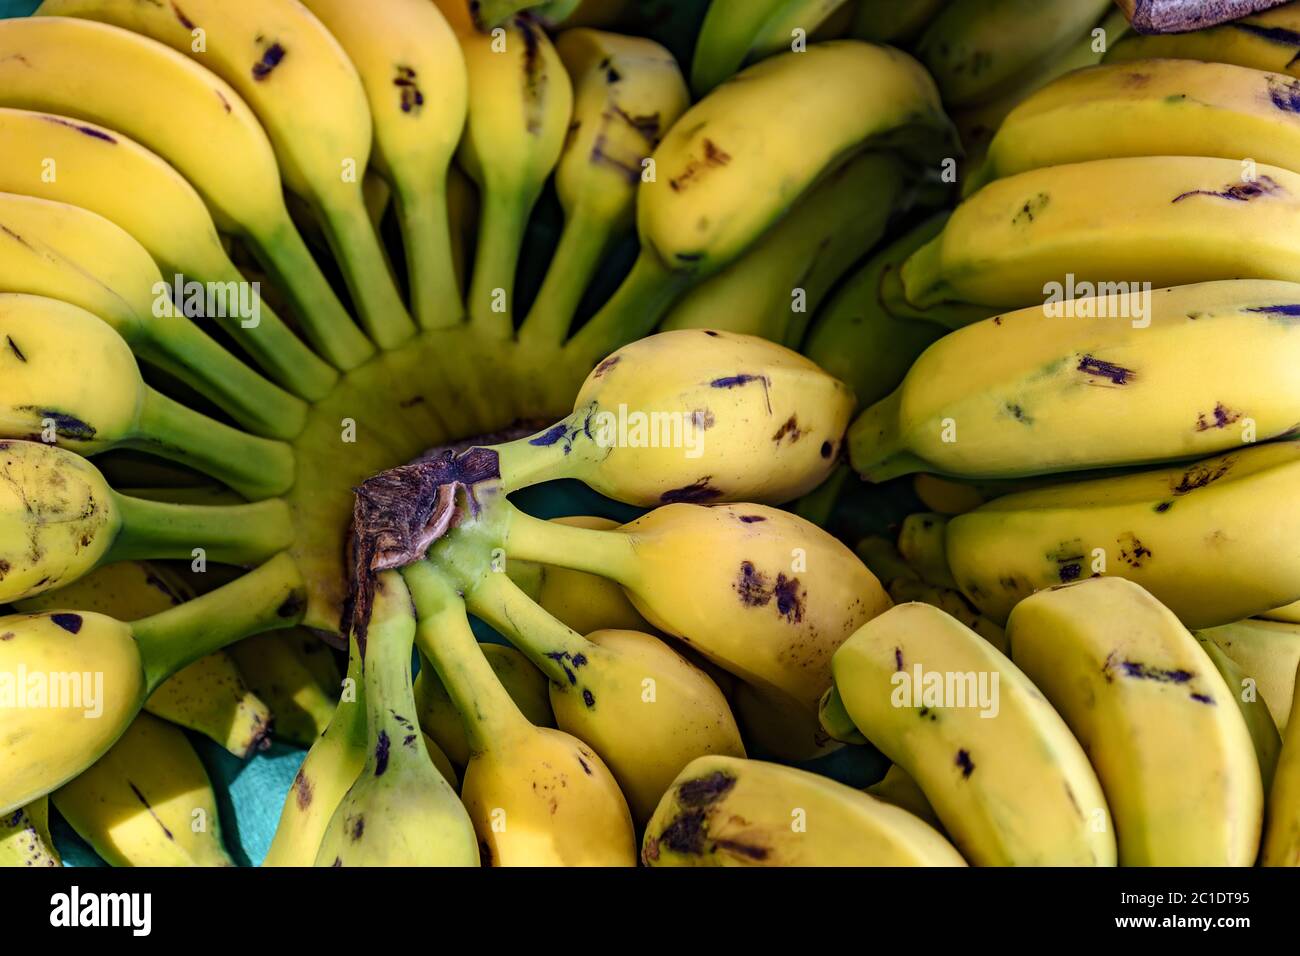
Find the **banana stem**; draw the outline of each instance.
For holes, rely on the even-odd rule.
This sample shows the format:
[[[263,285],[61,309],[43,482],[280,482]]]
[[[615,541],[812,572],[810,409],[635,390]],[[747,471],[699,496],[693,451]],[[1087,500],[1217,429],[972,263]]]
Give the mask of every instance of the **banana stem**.
[[[483,191],[479,234],[468,305],[470,322],[493,338],[508,339],[514,337],[513,306],[516,274],[529,213],[533,204],[488,186]],[[497,305],[503,301],[502,309],[498,312]]]
[[[519,332],[522,342],[559,346],[565,341],[583,296],[615,239],[614,230],[609,220],[587,214],[579,209],[568,220],[537,297]]]
[[[116,539],[101,563],[105,564],[126,560],[193,560],[200,549],[205,560],[223,564],[250,565],[264,561],[293,544],[295,534],[287,503],[277,499],[244,505],[206,506],[163,503],[116,495],[114,503],[121,516],[121,526]]]
[[[450,582],[427,560],[401,570],[414,600],[419,621],[416,636],[421,653],[431,662],[462,719],[472,754],[483,753],[503,746],[531,726],[491,668],[470,628],[464,602]]]
[[[463,294],[455,264],[445,173],[439,176],[429,189],[395,190],[403,241],[406,252],[413,310],[420,328],[426,330],[450,327],[461,323],[465,313]]]
[[[392,571],[379,575],[362,664],[367,734],[367,758],[364,773],[379,776],[411,757],[413,752],[428,757],[416,718],[418,709],[414,697],[411,668],[412,653],[416,632],[416,623],[411,596],[400,574]]]
[[[145,338],[136,345],[137,354],[145,361],[168,372],[205,395],[243,427],[260,436],[290,441],[300,433],[306,422],[307,406],[302,400],[268,381],[233,355],[187,319],[176,317],[144,323]]]
[[[282,442],[250,435],[205,416],[153,389],[146,388],[140,410],[136,433],[123,444],[199,470],[225,483],[251,501],[269,498],[288,491],[295,481],[295,461],[292,447]]]
[[[643,248],[629,275],[597,314],[571,338],[566,348],[583,367],[592,367],[620,346],[648,335],[691,284],[692,278],[686,274],[670,272],[653,252]]]
[[[583,466],[591,464],[589,453],[595,446],[595,441],[585,438],[585,428],[588,417],[595,406],[592,404],[579,409],[557,424],[538,433],[492,447],[497,454],[501,488],[506,495],[534,485],[557,479],[581,477]]]
[[[340,203],[319,209],[330,247],[342,271],[363,326],[370,337],[382,350],[395,350],[415,335],[416,328],[398,291],[366,206],[360,182],[339,196]]]
[[[301,620],[306,603],[303,579],[295,562],[286,554],[280,554],[251,572],[207,594],[156,615],[133,622],[132,629],[142,654],[148,693],[152,693],[164,680],[191,663],[246,637],[266,631],[293,626]]]
[[[930,466],[911,452],[903,450],[903,442],[898,430],[900,417],[903,389],[901,385],[893,393],[866,409],[850,427],[847,440],[850,464],[863,478],[874,483],[879,483],[920,470],[930,470]]]
[[[268,238],[250,237],[256,253],[271,277],[288,296],[306,337],[319,355],[336,368],[346,371],[361,365],[375,354],[375,348],[353,321],[320,269],[286,211],[281,224]]]
[[[576,683],[575,669],[583,665],[592,655],[593,644],[558,620],[526,594],[504,572],[485,575],[476,588],[466,595],[469,609],[506,637],[532,661],[552,682],[565,686]]]
[[[637,561],[634,538],[620,530],[606,531],[574,527],[541,520],[512,507],[505,544],[508,557],[518,560],[527,560],[588,572],[630,586],[637,582]]]

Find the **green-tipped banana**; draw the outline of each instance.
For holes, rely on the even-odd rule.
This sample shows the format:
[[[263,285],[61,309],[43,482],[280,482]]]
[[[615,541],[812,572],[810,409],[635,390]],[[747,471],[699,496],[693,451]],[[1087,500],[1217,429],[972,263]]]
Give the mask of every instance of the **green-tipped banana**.
[[[1293,702],[1287,732],[1279,758],[1275,777],[1268,795],[1267,811],[1260,862],[1265,867],[1300,867],[1300,706]]]
[[[773,763],[720,756],[698,757],[685,768],[665,794],[646,830],[641,857],[648,866],[965,866],[963,858],[935,829],[905,810],[819,775]]]
[[[1300,624],[1251,619],[1199,631],[1197,635],[1209,639],[1240,667],[1243,672],[1253,683],[1251,688],[1265,703],[1278,730],[1285,733],[1295,695],[1295,674],[1300,665]]]
[[[62,860],[49,832],[48,817],[48,797],[43,797],[28,805],[0,815],[0,867],[62,867]]]
[[[1084,581],[1038,593],[1018,604],[1007,625],[1014,659],[1058,711],[1087,752],[1099,778],[1113,817],[1121,866],[1251,866],[1257,856],[1263,808],[1261,775],[1250,734],[1229,688],[1206,654],[1170,610],[1132,582],[1115,578]]]

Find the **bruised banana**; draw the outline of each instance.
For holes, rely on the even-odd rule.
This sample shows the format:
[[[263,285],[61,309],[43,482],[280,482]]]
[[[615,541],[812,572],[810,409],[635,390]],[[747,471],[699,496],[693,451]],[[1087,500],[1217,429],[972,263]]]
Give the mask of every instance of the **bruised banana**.
[[[1130,34],[1110,51],[1106,61],[1146,60],[1153,58],[1178,58],[1230,64],[1300,76],[1297,57],[1300,52],[1300,5],[1290,2],[1260,13],[1217,26],[1184,33],[1160,35]]]
[[[673,782],[648,825],[643,842],[642,859],[649,866],[966,866],[960,854],[930,825],[903,809],[820,775],[773,763],[723,756],[703,756],[691,762]]]
[[[1034,594],[1017,605],[1007,625],[1014,659],[1058,711],[1087,752],[1101,782],[1114,822],[1121,866],[1253,866],[1258,850],[1263,808],[1261,774],[1250,734],[1239,708],[1228,703],[1233,691],[1174,614],[1137,585],[1117,577],[1079,582]]]
[[[1103,791],[1084,752],[1066,725],[1022,671],[988,643],[948,615],[925,604],[899,605],[860,628],[834,655],[834,684],[823,707],[824,719],[839,707],[857,729],[916,781],[961,854],[974,865],[1115,865],[1115,838]],[[841,728],[826,727],[838,736]]]
[[[1143,297],[1138,313],[1130,310],[1139,300],[1124,293],[1071,302],[1075,317],[1048,318],[1040,305],[967,326],[939,340],[919,358],[895,393],[860,414],[849,432],[850,463],[868,480],[880,482],[918,470],[966,478],[1002,478],[1149,464],[1200,457],[1293,433],[1300,418],[1300,384],[1293,371],[1300,358],[1300,337],[1293,336],[1294,313],[1300,312],[1300,284],[1251,280],[1228,280],[1159,290]],[[1079,420],[1107,424],[1091,432],[1074,427]]]
[[[963,593],[990,619],[1004,622],[1015,604],[1036,591],[1103,573],[1122,577],[1141,585],[1189,627],[1204,628],[1233,623],[1300,597],[1300,529],[1284,509],[1260,511],[1259,501],[1291,499],[1300,481],[1300,441],[1257,445],[1187,466],[1073,483],[1005,496],[948,522],[946,548],[950,567]]]
[[[508,492],[554,478],[577,478],[608,497],[641,507],[680,501],[755,500],[778,503],[796,498],[820,484],[832,472],[854,400],[847,388],[797,353],[761,338],[723,332],[686,330],[657,334],[620,349],[597,366],[580,389],[570,417],[539,434],[495,447],[500,477]]]
[[[1266,704],[1278,731],[1285,733],[1295,694],[1295,676],[1300,664],[1300,626],[1288,623],[1251,619],[1198,631],[1198,636],[1209,639],[1240,667],[1243,673],[1254,682],[1254,689]]]
[[[1279,757],[1276,774],[1269,794],[1260,863],[1267,867],[1300,867],[1300,706],[1293,702],[1286,736]]]
[[[62,867],[62,861],[49,832],[48,817],[48,797],[42,797],[28,805],[0,815],[0,868],[15,867]]]
[[[18,601],[72,582],[102,564],[135,559],[192,559],[199,548],[209,561],[241,565],[265,560],[292,544],[293,532],[287,506],[278,499],[245,505],[223,506],[171,505],[125,497],[113,491],[94,465],[69,451],[39,442],[0,441],[0,569],[0,602]]]
[[[1282,742],[1280,732],[1269,710],[1266,700],[1261,696],[1253,678],[1212,639],[1203,632],[1194,632],[1194,636],[1225,682],[1244,720],[1253,744],[1263,786],[1263,793],[1267,798],[1275,773]]]

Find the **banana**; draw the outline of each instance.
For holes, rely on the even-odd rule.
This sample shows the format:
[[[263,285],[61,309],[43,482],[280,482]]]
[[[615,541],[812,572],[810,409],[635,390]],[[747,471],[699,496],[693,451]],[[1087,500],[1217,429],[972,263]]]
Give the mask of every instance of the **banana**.
[[[895,146],[918,165],[927,166],[952,148],[954,131],[941,110],[937,90],[920,64],[902,52],[855,41],[837,41],[810,46],[806,52],[781,54],[749,68],[690,108],[666,135],[652,157],[653,178],[639,187],[637,218],[641,252],[628,277],[601,310],[565,346],[590,366],[623,343],[647,334],[683,292],[736,260],[832,169],[860,149]]]
[[[890,766],[881,780],[865,789],[864,792],[878,799],[907,811],[937,830],[942,830],[942,825],[919,786],[902,768],[895,764]]]
[[[851,463],[866,479],[877,482],[924,470],[965,478],[999,478],[1149,464],[1200,457],[1293,433],[1300,418],[1300,391],[1292,369],[1300,359],[1300,340],[1291,335],[1289,313],[1300,300],[1300,284],[1230,280],[1160,290],[1134,296],[1121,292],[1071,302],[1074,317],[1048,317],[1040,305],[958,329],[927,349],[892,395],[866,410],[849,429]],[[1082,420],[1108,424],[1093,435],[1071,426]],[[973,366],[970,355],[989,357]]]
[[[522,715],[492,671],[471,633],[464,605],[449,582],[426,561],[402,570],[413,594],[419,619],[418,640],[422,653],[431,660],[461,714],[472,752],[460,794],[478,835],[483,863],[494,866],[634,866],[636,859],[635,835],[627,805],[604,761],[583,743],[562,731],[536,727]]]
[[[448,170],[465,124],[468,106],[468,84],[464,61],[456,36],[435,5],[425,0],[373,0],[361,5],[350,0],[305,0],[305,5],[321,20],[342,46],[358,72],[366,92],[374,128],[374,164],[392,187],[405,249],[412,310],[422,330],[456,325],[463,313],[460,281],[455,271],[447,193]]]
[[[0,334],[6,347],[0,354],[6,393],[0,403],[0,438],[33,438],[54,442],[81,454],[92,455],[117,447],[137,448],[205,472],[253,500],[267,498],[287,491],[294,483],[294,456],[290,445],[249,435],[200,414],[146,385],[128,345],[113,328],[82,308],[58,300],[24,294],[0,293]]]
[[[372,148],[372,122],[365,89],[349,57],[324,25],[296,0],[261,0],[254,4],[214,0],[189,0],[179,15],[176,8],[128,0],[44,0],[37,16],[78,17],[123,28],[153,39],[189,57],[231,85],[253,111],[269,139],[286,187],[309,201],[318,214],[366,330],[381,348],[395,348],[416,331],[386,267],[380,244],[367,213],[361,186]]]
[[[50,835],[48,823],[48,798],[42,797],[25,807],[21,807],[0,817],[0,867],[62,867],[62,860]]]
[[[417,724],[411,677],[411,664],[416,625],[411,593],[395,571],[380,576],[373,611],[363,647],[363,671],[366,704],[367,754],[361,772],[339,804],[326,829],[315,861],[317,866],[478,866],[479,858],[472,822],[449,784],[432,762]]]
[[[668,51],[653,41],[587,29],[566,30],[556,41],[556,51],[570,77],[574,92],[573,117],[555,175],[555,187],[565,215],[565,226],[539,292],[520,328],[521,341],[561,345],[566,337],[585,293],[611,249],[634,230],[636,198],[647,160],[664,135],[688,107],[691,99],[676,61]]]
[[[1264,620],[1300,624],[1300,602],[1295,602],[1281,608],[1277,608],[1258,616]]]
[[[134,720],[110,750],[93,765],[50,797],[62,817],[111,866],[234,866],[222,842],[216,797],[203,764],[181,729],[143,713]]]
[[[267,559],[293,542],[293,532],[287,507],[279,500],[236,506],[169,505],[128,498],[114,492],[93,465],[69,451],[42,443],[0,440],[0,602],[16,601],[74,581],[100,565],[123,560],[175,558],[194,559],[196,547],[212,562],[243,564]]]
[[[326,729],[335,711],[336,703],[332,696],[339,685],[338,679],[327,685],[321,683],[306,662],[300,648],[303,636],[290,631],[279,631],[250,637],[233,645],[227,650],[241,676],[255,694],[268,703],[275,717],[274,734],[278,739],[309,749]]]
[[[1225,64],[1169,59],[1112,63],[1074,72],[1042,88],[1011,111],[990,144],[987,160],[974,184],[1046,167],[1111,158],[1141,156],[1215,156],[1241,163],[1245,158],[1297,172],[1300,166],[1295,157],[1300,147],[1300,84],[1291,76]]]
[[[514,335],[515,278],[528,219],[561,154],[573,109],[573,85],[551,41],[534,21],[523,15],[488,34],[480,31],[471,16],[469,0],[435,0],[460,39],[468,75],[468,120],[458,155],[459,162],[480,187],[482,207],[477,250],[468,300],[470,321],[496,338],[507,339]]]
[[[907,371],[922,351],[947,332],[944,326],[920,319],[898,318],[889,311],[880,292],[887,275],[896,278],[898,269],[911,254],[942,232],[948,213],[934,214],[871,257],[858,271],[845,280],[817,316],[802,350],[806,356],[836,378],[848,384],[863,407],[885,397],[902,382]]]
[[[1300,867],[1300,705],[1293,703],[1286,736],[1278,762],[1277,771],[1268,799],[1268,805],[1260,863],[1268,867]]]
[[[1279,622],[1251,619],[1196,632],[1199,637],[1208,638],[1230,658],[1254,683],[1254,690],[1265,703],[1279,732],[1285,732],[1295,693],[1295,674],[1300,665],[1300,626]]]
[[[1300,475],[1300,441],[1260,445],[1185,466],[1075,483],[1004,496],[948,522],[946,549],[950,567],[964,594],[990,619],[1004,622],[1015,604],[1035,591],[1102,573],[1119,576],[1141,585],[1192,629],[1233,623],[1300,596],[1299,529],[1287,520],[1286,510],[1261,512],[1259,501],[1288,500]]]
[[[0,105],[51,112],[102,125],[137,140],[175,167],[205,198],[219,226],[249,242],[290,299],[306,336],[322,355],[340,367],[351,368],[368,358],[374,350],[343,309],[288,216],[274,152],[255,115],[235,89],[219,77],[161,43],[117,27],[76,18],[32,17],[0,21]],[[194,39],[186,29],[184,42],[188,50]],[[339,179],[341,156],[332,169]],[[363,162],[355,174],[359,183]]]
[[[944,516],[931,513],[917,513],[905,518],[901,527],[898,542],[898,550],[901,556],[927,583],[946,588],[956,588],[956,583],[952,577],[944,549],[947,520]]]
[[[1159,156],[1107,159],[1034,170],[987,184],[956,209],[941,235],[912,255],[900,271],[907,304],[923,318],[931,308],[946,302],[965,302],[992,308],[1020,308],[1048,301],[1053,287],[1084,288],[1085,283],[1123,283],[1120,289],[1174,286],[1218,279],[1300,279],[1300,246],[1290,225],[1300,209],[1300,174],[1259,163],[1253,179],[1243,182],[1244,167],[1240,161],[1192,156]],[[1132,225],[1116,233],[1115,221]]]
[[[572,416],[539,434],[494,447],[501,479],[509,492],[555,478],[578,478],[609,498],[641,506],[680,501],[756,500],[777,503],[797,498],[820,484],[833,470],[846,422],[855,404],[847,388],[796,353],[761,338],[709,330],[684,330],[658,334],[620,349],[596,366],[578,393]]]
[[[850,34],[858,39],[904,47],[908,47],[951,0],[859,0]]]
[[[790,50],[798,37],[795,31],[801,31],[804,41],[843,6],[847,0],[711,0],[697,38],[691,74],[691,87],[697,97],[703,97],[746,65],[757,62],[783,50]]]
[[[1119,578],[1102,578],[1051,589],[1028,597],[1014,609],[1007,626],[1014,659],[1058,711],[1088,753],[1113,816],[1121,866],[1253,866],[1259,847],[1263,808],[1261,775],[1251,738],[1240,710],[1227,702],[1234,693],[1176,616],[1138,585]]]
[[[1264,698],[1260,697],[1253,678],[1210,637],[1204,632],[1195,632],[1194,637],[1223,679],[1235,700],[1250,735],[1259,769],[1265,796],[1269,793],[1275,774],[1282,743],[1281,735]]]
[[[304,604],[303,580],[293,562],[283,554],[217,591],[160,614],[129,623],[91,612],[58,611],[0,617],[0,691],[6,705],[0,709],[0,755],[7,770],[0,782],[0,813],[7,813],[65,784],[102,757],[133,721],[147,698],[162,682],[188,664],[251,633],[294,624]]]
[[[116,131],[52,114],[0,107],[0,151],[7,159],[0,167],[0,189],[10,193],[63,202],[96,213],[123,229],[142,245],[170,280],[148,289],[152,302],[181,280],[222,291],[213,319],[276,381],[300,397],[315,400],[329,393],[339,375],[296,337],[262,297],[257,298],[259,322],[253,328],[236,306],[246,281],[224,250],[208,209],[194,188],[162,159]],[[209,391],[215,399],[242,386],[241,377],[206,356],[183,363],[185,370],[200,364],[211,376],[220,374],[226,385]],[[161,341],[176,341],[176,347],[188,353],[191,347],[177,330],[180,321],[145,323]],[[284,415],[284,428],[299,431],[303,413],[268,403],[266,415]],[[155,359],[156,347],[141,356]],[[248,388],[249,398],[257,397],[257,388]],[[197,318],[209,312],[204,302]],[[106,247],[92,258],[107,255]]]
[[[954,0],[933,18],[915,48],[918,56],[932,72],[947,105],[959,109],[986,102],[1022,82],[1040,61],[1064,54],[1076,40],[1102,19],[1111,5],[1105,0]]]
[[[660,330],[709,329],[755,335],[796,348],[802,343],[810,315],[816,314],[831,289],[846,271],[878,242],[906,191],[906,174],[902,160],[890,153],[866,153],[834,170],[739,259],[683,296],[659,326]]]
[[[626,798],[635,823],[645,825],[672,779],[694,758],[708,754],[746,755],[738,727],[725,697],[710,677],[655,636],[628,630],[598,630],[584,637],[564,626],[519,590],[504,574],[485,574],[466,595],[467,607],[514,643],[550,681],[550,700],[558,728],[593,747],[610,769]]]
[[[962,855],[973,865],[1115,865],[1115,839],[1105,797],[1084,752],[1064,722],[1021,669],[969,629],[942,612],[925,604],[901,604],[867,623],[842,645],[833,658],[834,685],[832,691],[857,729],[916,781]]]
[[[763,701],[782,714],[780,739],[761,742],[791,759],[822,751],[826,743],[814,718],[818,700],[829,681],[830,655],[859,627],[891,605],[881,585],[855,555],[826,532],[793,515],[757,504],[705,506],[681,503],[661,507],[613,532],[559,526],[509,509],[503,545],[507,555],[595,573],[618,581],[627,591],[638,611],[660,631],[677,637],[753,687]],[[446,547],[457,548],[455,534]]]
[[[932,827],[906,811],[827,778],[806,771],[767,762],[716,755],[697,758],[686,767],[665,794],[645,832],[642,860],[650,866],[965,866],[962,856]]]
[[[1162,35],[1144,35],[1133,32],[1110,51],[1106,61],[1124,61],[1155,58],[1182,58],[1230,64],[1300,76],[1297,55],[1300,51],[1300,4],[1290,2],[1260,13],[1217,26],[1185,33]]]
[[[146,250],[120,227],[88,210],[54,201],[6,193],[0,195],[0,291],[59,299],[96,315],[110,325],[142,360],[171,373],[209,398],[247,430],[266,437],[292,439],[304,426],[307,406],[302,401],[266,381],[206,335],[193,323],[173,314],[170,321],[160,321],[158,313],[171,314],[168,287]]]
[[[240,760],[269,746],[273,714],[263,699],[250,690],[227,651],[219,651],[195,661],[162,683],[145,701],[144,711],[209,737]],[[134,620],[163,612],[195,597],[186,583],[163,567],[141,561],[127,561],[103,566],[66,586],[15,603],[15,609],[24,613],[69,609],[99,613],[121,620]]]
[[[950,480],[926,473],[919,473],[914,477],[913,489],[917,496],[930,511],[949,517],[955,516],[973,510],[991,499],[979,486]]]
[[[414,690],[421,728],[455,766],[464,767],[470,762],[471,751],[462,720],[455,704],[432,664],[422,659],[420,672],[415,681]],[[522,653],[507,645],[482,643],[480,648],[496,676],[518,708],[530,722],[539,727],[555,727],[555,717],[550,704],[547,678]]]

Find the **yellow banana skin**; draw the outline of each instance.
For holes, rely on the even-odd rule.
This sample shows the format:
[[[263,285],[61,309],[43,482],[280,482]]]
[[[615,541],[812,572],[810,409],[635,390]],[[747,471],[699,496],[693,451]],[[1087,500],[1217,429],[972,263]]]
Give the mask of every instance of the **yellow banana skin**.
[[[1207,157],[1161,156],[1107,159],[1034,170],[989,183],[956,208],[942,235],[911,256],[901,271],[906,300],[921,312],[945,302],[966,302],[993,308],[1019,308],[1045,302],[1052,283],[1124,282],[1139,288],[1148,281],[1154,289],[1225,278],[1300,280],[1300,242],[1291,225],[1300,208],[1300,175],[1272,166],[1257,164],[1254,181],[1242,181],[1248,170],[1240,161]],[[1117,236],[1110,225],[1117,220],[1132,225]]]
[[[1219,672],[1231,693],[1244,720],[1253,744],[1263,786],[1263,794],[1267,797],[1274,777],[1282,742],[1281,735],[1265,700],[1261,697],[1252,677],[1213,640],[1203,632],[1195,632],[1193,636]]]
[[[877,783],[865,788],[864,792],[878,799],[907,811],[941,832],[942,825],[919,786],[902,768],[895,764],[890,766],[883,778]]]
[[[1300,624],[1300,602],[1296,602],[1283,607],[1274,609],[1259,616],[1266,620]]]
[[[1154,58],[1181,58],[1225,63],[1300,76],[1300,68],[1296,56],[1300,51],[1300,6],[1292,2],[1223,25],[1186,33],[1150,36],[1131,33],[1107,55],[1107,62]]]
[[[1278,761],[1277,771],[1268,798],[1268,806],[1260,864],[1269,867],[1300,867],[1300,706],[1293,702],[1287,732]]]
[[[234,866],[222,843],[216,798],[204,767],[181,729],[142,713],[102,758],[50,797],[58,811],[107,863],[114,866]]]
[[[269,705],[275,719],[273,731],[276,738],[309,749],[326,729],[334,713],[336,705],[333,695],[338,687],[321,685],[295,646],[303,637],[289,630],[250,637],[230,647],[228,652],[248,686]]]
[[[965,866],[963,858],[936,830],[907,811],[819,775],[773,763],[721,756],[706,756],[689,763],[664,796],[645,833],[641,859],[650,866]]]
[[[1012,312],[953,332],[927,349],[892,395],[864,412],[849,430],[850,463],[867,479],[877,482],[921,470],[964,478],[1001,478],[1148,464],[1200,457],[1293,433],[1300,418],[1300,388],[1293,371],[1300,358],[1300,338],[1293,335],[1291,311],[1300,311],[1300,285],[1284,282],[1232,280],[1158,290],[1143,298],[1121,293],[1072,302],[1075,315],[1045,316],[1043,306]],[[1090,435],[1071,425],[1082,420],[1108,424]],[[987,357],[972,365],[970,355]]]
[[[1300,166],[1295,157],[1300,145],[1300,84],[1291,76],[1218,63],[1166,59],[1114,63],[1073,72],[1044,87],[1012,110],[992,141],[980,178],[991,180],[1049,166],[1131,156],[1208,156],[1241,162],[1244,158],[1294,171]]]
[[[928,604],[904,604],[876,618],[855,633],[834,655],[834,692],[858,729],[917,782],[961,854],[973,865],[1115,865],[1115,840],[1105,797],[1084,752],[1063,721],[1021,669],[968,628]],[[971,697],[924,699],[925,676],[908,693],[896,674],[914,675],[918,668],[922,674],[963,675]],[[986,678],[986,696],[980,697],[974,682]]]
[[[796,353],[761,338],[709,330],[685,330],[658,334],[620,349],[595,368],[578,393],[573,415],[544,433],[497,447],[501,478],[510,490],[558,477],[577,477],[606,496],[643,507],[678,501],[754,500],[779,504],[797,497],[819,485],[832,471],[855,399],[845,386]]]
[[[1300,626],[1288,623],[1251,619],[1199,631],[1198,636],[1209,639],[1240,667],[1245,675],[1254,681],[1257,693],[1266,704],[1278,731],[1285,732],[1295,696],[1295,674],[1300,665]]]
[[[1054,705],[1087,752],[1100,780],[1113,817],[1121,866],[1253,866],[1258,850],[1263,808],[1263,788],[1254,746],[1239,708],[1228,703],[1233,691],[1175,615],[1133,582],[1105,577],[1040,592],[1018,604],[1007,625],[1014,659]]]
[[[1287,500],[1300,480],[1300,442],[1285,442],[1254,446],[1190,465],[1123,476],[1079,482],[1001,497],[948,523],[946,551],[952,571],[963,592],[988,618],[1004,622],[1015,604],[1036,591],[1105,572],[1138,583],[1192,628],[1215,627],[1240,620],[1286,603],[1300,593],[1299,530],[1286,520],[1285,513],[1259,513],[1260,500]]]
[[[61,858],[49,833],[48,820],[48,798],[43,797],[26,806],[0,816],[0,867],[62,867]]]

